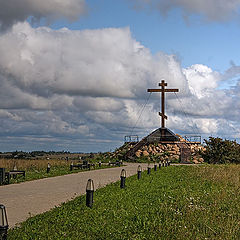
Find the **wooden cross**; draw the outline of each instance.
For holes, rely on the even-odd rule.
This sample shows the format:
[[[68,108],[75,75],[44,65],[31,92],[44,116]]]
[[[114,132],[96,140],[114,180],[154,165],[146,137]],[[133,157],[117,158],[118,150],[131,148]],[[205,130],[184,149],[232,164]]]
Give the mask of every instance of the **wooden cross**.
[[[164,80],[162,80],[160,84],[159,82],[159,86],[161,86],[161,89],[149,89],[146,91],[151,92],[161,92],[161,110],[163,111],[159,112],[159,114],[161,117],[161,127],[162,129],[165,128],[165,119],[167,119],[167,116],[165,114],[165,92],[177,92],[180,90],[178,89],[165,89],[165,86],[167,86],[167,82],[166,84]]]

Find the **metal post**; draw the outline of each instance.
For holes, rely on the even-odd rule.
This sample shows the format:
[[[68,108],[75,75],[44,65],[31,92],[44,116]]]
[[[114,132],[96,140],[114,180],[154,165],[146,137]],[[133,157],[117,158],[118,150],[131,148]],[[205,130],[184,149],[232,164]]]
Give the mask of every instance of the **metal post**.
[[[73,162],[71,162],[70,167],[70,171],[73,171]]]
[[[157,171],[157,165],[158,164],[154,163],[154,171]]]
[[[7,236],[8,228],[9,227],[8,224],[6,210],[4,205],[0,204],[0,239],[3,240],[7,240]]]
[[[120,188],[125,188],[126,173],[127,172],[123,169],[122,169],[120,177],[121,177]]]
[[[93,180],[91,179],[89,179],[87,183],[86,190],[86,206],[92,208],[93,204],[93,199],[94,187]]]
[[[48,162],[47,169],[47,173],[51,172],[50,171],[50,167],[51,168],[50,164]]]
[[[0,185],[4,184],[5,180],[5,168],[0,168]]]
[[[147,173],[148,174],[152,173],[151,172],[151,169],[150,164],[148,164]]]
[[[138,180],[141,178],[141,174],[142,170],[141,166],[139,164],[137,172],[138,176]]]
[[[121,181],[120,188],[125,188],[125,182],[126,178],[121,176]]]

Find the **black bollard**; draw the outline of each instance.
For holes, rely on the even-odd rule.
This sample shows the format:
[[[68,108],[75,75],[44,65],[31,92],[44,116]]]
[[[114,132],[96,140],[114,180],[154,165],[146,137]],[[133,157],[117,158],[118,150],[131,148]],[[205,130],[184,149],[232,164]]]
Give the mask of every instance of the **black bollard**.
[[[161,169],[161,162],[159,162],[159,169]]]
[[[0,204],[0,239],[3,240],[7,240],[7,236],[8,228],[9,227],[8,224],[6,210],[4,205]]]
[[[47,173],[51,172],[50,171],[50,167],[51,169],[50,163],[48,163],[47,168]]]
[[[70,167],[70,171],[73,171],[73,162],[71,162]]]
[[[138,181],[141,177],[142,168],[139,164],[137,172],[138,176]]]
[[[5,168],[0,168],[0,185],[3,185],[5,181]]]
[[[157,171],[157,165],[158,164],[154,163],[154,171]]]
[[[125,188],[126,173],[127,172],[123,169],[122,169],[120,177],[121,177],[120,188]]]
[[[86,206],[92,208],[93,204],[93,199],[94,187],[93,180],[91,179],[89,179],[87,183],[86,190]]]
[[[148,174],[152,173],[151,172],[151,169],[150,164],[148,164],[147,173]]]

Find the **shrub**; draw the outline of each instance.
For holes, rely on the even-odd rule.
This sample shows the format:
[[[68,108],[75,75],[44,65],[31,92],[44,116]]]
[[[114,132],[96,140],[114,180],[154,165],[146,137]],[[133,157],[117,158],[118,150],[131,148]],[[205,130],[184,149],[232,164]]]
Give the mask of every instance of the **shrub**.
[[[215,164],[218,163],[223,163],[221,164],[228,163],[240,163],[240,146],[236,141],[224,140],[220,138],[218,138],[210,137],[209,140],[204,140],[206,145],[206,149],[202,154],[203,157],[206,162]]]

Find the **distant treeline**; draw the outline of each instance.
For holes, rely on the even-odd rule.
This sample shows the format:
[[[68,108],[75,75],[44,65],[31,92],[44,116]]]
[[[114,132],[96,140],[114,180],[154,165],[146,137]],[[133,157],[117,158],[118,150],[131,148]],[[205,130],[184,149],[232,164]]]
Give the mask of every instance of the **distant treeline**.
[[[47,155],[61,155],[65,154],[67,155],[72,154],[68,151],[35,151],[29,152],[19,151],[16,151],[12,152],[6,152],[4,153],[0,152],[0,158],[15,158],[19,159],[28,158],[39,157]],[[81,154],[83,153],[78,153]]]

